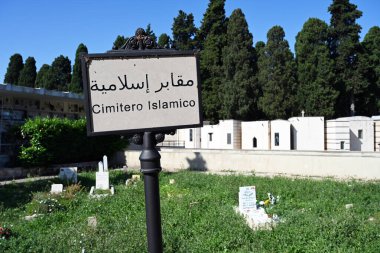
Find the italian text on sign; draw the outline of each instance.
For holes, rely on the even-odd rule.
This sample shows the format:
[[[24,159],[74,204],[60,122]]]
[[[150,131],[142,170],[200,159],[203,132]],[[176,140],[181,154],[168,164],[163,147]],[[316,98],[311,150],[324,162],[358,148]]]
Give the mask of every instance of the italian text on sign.
[[[200,85],[198,73],[198,63],[196,54],[178,55],[144,55],[144,57],[128,56],[128,55],[116,57],[112,54],[96,55],[84,55],[82,63],[86,67],[85,80],[87,100],[87,115],[90,119],[89,134],[99,134],[113,132],[133,132],[145,130],[170,129],[197,126],[201,125],[200,100]]]

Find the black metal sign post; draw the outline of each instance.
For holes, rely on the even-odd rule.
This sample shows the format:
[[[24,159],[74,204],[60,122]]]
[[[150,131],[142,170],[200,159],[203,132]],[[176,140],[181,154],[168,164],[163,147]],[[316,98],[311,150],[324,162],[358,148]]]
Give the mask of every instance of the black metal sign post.
[[[198,67],[198,59],[195,52],[183,52],[167,49],[159,49],[153,39],[146,35],[143,29],[139,27],[134,35],[120,48],[114,48],[105,54],[89,54],[83,55],[81,60],[85,94],[88,135],[126,134],[135,133],[132,139],[133,143],[142,146],[142,151],[140,156],[141,172],[144,176],[144,182],[148,253],[163,253],[159,185],[159,174],[162,169],[160,162],[161,157],[155,145],[165,140],[165,134],[175,134],[174,129],[196,127],[202,126],[199,74]],[[164,64],[166,68],[156,68],[157,64]],[[139,76],[141,72],[144,73],[142,81]],[[149,70],[147,66],[153,67],[154,70]],[[125,124],[131,121],[135,124]],[[145,112],[145,117],[140,115]],[[170,109],[170,113],[166,113]]]
[[[165,140],[164,139],[165,135],[161,133],[156,134],[152,132],[144,132],[143,137],[139,134],[134,135],[133,142],[138,145],[144,145],[140,157],[141,171],[144,176],[145,206],[146,212],[147,239],[148,245],[148,252],[153,253],[163,253],[161,220],[159,185],[159,173],[162,169],[160,163],[161,156],[160,155],[156,148],[156,144]],[[133,37],[128,40],[122,47],[122,49],[143,50],[146,48],[151,48],[155,46],[153,41],[150,37],[145,35],[145,31],[139,27]]]
[[[142,152],[140,156],[141,167],[141,171],[144,175],[145,204],[146,210],[147,239],[148,241],[148,252],[162,252],[162,239],[161,220],[160,205],[159,184],[159,180],[158,175],[161,170],[160,159],[161,157],[159,153],[156,148],[156,140],[155,135],[151,132],[145,132],[143,138],[143,148]]]

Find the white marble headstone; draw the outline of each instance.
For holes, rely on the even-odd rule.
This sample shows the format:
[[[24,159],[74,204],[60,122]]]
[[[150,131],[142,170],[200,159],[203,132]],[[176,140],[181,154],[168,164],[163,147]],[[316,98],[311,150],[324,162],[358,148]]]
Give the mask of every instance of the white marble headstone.
[[[63,192],[63,184],[52,184],[51,189],[51,194],[59,194]]]
[[[103,163],[101,160],[98,164],[98,171],[100,172],[104,172],[104,168]]]
[[[106,155],[104,155],[103,158],[103,168],[104,172],[107,172],[108,170],[108,160]]]
[[[255,186],[247,186],[245,187],[239,187],[239,208],[241,212],[248,212],[251,210],[256,210],[256,191]]]
[[[109,182],[109,172],[96,172],[96,184],[95,188],[97,189],[108,190],[110,189]]]
[[[63,167],[61,168],[60,169],[59,176],[60,180],[64,181],[68,181],[73,183],[77,183],[77,167]]]

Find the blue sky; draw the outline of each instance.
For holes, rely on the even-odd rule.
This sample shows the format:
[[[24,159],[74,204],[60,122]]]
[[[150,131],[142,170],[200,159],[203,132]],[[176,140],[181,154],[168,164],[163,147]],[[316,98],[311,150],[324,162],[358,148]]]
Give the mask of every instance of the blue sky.
[[[158,37],[162,32],[171,35],[172,19],[177,16],[179,10],[189,13],[193,13],[195,20],[195,25],[199,27],[209,1],[205,0],[147,0],[141,1],[119,0],[11,0],[0,0],[0,83],[2,83],[11,55],[18,52],[23,56],[24,62],[27,57],[32,56],[36,59],[38,70],[43,63],[51,64],[54,59],[60,55],[68,56],[73,64],[76,48],[80,43],[84,43],[88,48],[90,53],[101,53],[111,49],[117,35],[132,36],[137,27],[145,27],[150,23],[153,30]],[[266,33],[273,25],[280,25],[284,28],[291,50],[294,51],[295,36],[301,30],[304,23],[309,17],[317,17],[329,23],[330,15],[326,10],[333,0],[275,0],[269,1],[247,0],[226,0],[226,15],[229,16],[234,9],[241,8],[245,15],[255,43],[261,40],[266,42]],[[372,26],[380,26],[380,0],[351,0],[364,14],[357,22],[362,26],[361,40]]]

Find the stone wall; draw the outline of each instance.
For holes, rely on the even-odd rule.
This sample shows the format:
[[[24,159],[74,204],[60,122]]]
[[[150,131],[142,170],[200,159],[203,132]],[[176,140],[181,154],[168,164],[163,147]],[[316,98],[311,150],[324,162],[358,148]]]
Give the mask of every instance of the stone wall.
[[[164,170],[173,171],[188,169],[216,172],[224,172],[228,171],[241,172],[253,172],[257,174],[268,175],[281,175],[311,177],[330,177],[342,179],[353,178],[367,180],[380,180],[380,153],[370,152],[346,152],[342,151],[338,152],[318,151],[262,151],[240,150],[213,150],[191,149],[160,149],[161,165]],[[125,154],[128,168],[140,168],[139,156],[141,151],[126,151]]]

